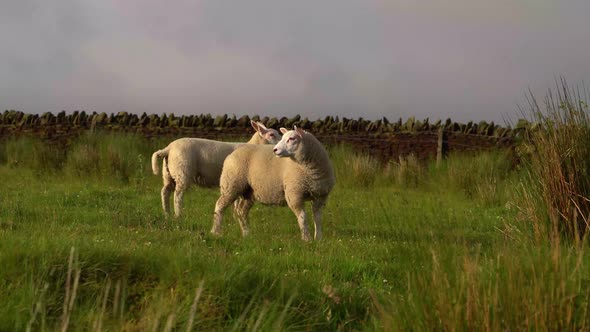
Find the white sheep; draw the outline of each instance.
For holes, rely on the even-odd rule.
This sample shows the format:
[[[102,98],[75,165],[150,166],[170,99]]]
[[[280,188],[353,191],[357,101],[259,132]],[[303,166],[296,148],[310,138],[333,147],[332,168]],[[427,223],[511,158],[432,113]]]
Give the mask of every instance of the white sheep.
[[[225,160],[220,180],[220,196],[216,203],[214,215],[214,221],[211,233],[221,235],[221,226],[224,210],[237,199],[244,198],[235,208],[244,237],[249,233],[249,229],[247,217],[250,209],[255,201],[270,205],[282,205],[286,203],[296,216],[300,227],[302,239],[306,241],[311,240],[306,222],[305,201],[311,201],[315,228],[315,240],[322,238],[321,213],[329,194],[335,183],[335,178],[332,164],[324,147],[313,135],[299,128],[289,131],[282,127],[283,139],[274,146],[254,145],[242,146],[230,154]]]
[[[166,148],[156,151],[152,156],[152,170],[155,175],[159,174],[158,158],[163,158],[163,186],[161,192],[162,208],[167,216],[170,210],[169,197],[174,190],[174,207],[175,217],[180,217],[182,208],[184,193],[193,182],[202,187],[213,187],[218,186],[223,163],[226,157],[238,147],[245,144],[274,144],[280,140],[280,135],[276,130],[267,128],[260,122],[251,121],[251,125],[256,131],[250,140],[246,143],[223,142],[199,138],[181,138],[170,143]]]

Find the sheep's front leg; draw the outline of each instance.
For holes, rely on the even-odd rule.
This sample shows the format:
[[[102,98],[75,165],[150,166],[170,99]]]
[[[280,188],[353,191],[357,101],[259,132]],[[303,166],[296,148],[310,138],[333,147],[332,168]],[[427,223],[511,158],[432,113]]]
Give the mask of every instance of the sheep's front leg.
[[[240,225],[242,232],[242,234],[245,238],[249,234],[248,215],[249,211],[254,204],[253,200],[249,199],[241,199],[235,201],[234,206],[234,210]]]
[[[319,197],[312,201],[312,209],[315,229],[315,233],[314,236],[316,240],[320,240],[322,237],[322,229],[321,220],[322,210],[326,203],[327,199],[327,197],[323,196],[325,197]]]
[[[293,199],[287,199],[287,203],[288,205],[294,213],[296,215],[301,232],[302,239],[305,241],[310,241],[311,239],[308,228],[306,222],[306,215],[304,207],[304,200],[300,198],[295,198]]]
[[[215,206],[214,217],[214,222],[211,231],[212,234],[217,235],[221,235],[221,223],[223,218],[223,214],[226,208],[233,203],[236,199],[238,195],[223,195],[223,193],[217,201]]]

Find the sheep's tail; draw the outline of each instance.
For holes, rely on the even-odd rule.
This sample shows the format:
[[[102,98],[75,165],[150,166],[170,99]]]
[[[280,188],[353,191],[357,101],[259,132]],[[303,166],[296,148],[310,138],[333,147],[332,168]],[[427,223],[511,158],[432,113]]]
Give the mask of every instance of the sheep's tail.
[[[152,154],[151,163],[152,161],[152,169],[154,174],[157,175],[160,173],[160,170],[158,162],[158,158],[166,158],[168,155],[169,150],[167,146],[166,148],[157,151]]]

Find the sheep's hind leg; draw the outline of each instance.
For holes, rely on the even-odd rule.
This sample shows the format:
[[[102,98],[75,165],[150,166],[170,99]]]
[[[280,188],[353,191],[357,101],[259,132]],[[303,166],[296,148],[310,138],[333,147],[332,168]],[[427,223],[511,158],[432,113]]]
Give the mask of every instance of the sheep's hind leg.
[[[325,205],[327,198],[328,197],[321,197],[312,201],[312,208],[315,230],[315,235],[314,233],[315,240],[320,240],[322,237],[322,229],[321,220],[322,210]]]
[[[170,211],[170,198],[171,194],[175,189],[175,183],[174,181],[168,172],[164,161],[163,174],[163,186],[161,190],[161,195],[162,207],[165,215],[169,217]]]
[[[248,215],[249,211],[254,204],[253,200],[249,199],[240,199],[235,201],[234,206],[234,210],[240,225],[242,232],[242,234],[245,238],[249,234]]]
[[[184,192],[188,189],[189,183],[185,181],[177,181],[175,188],[174,199],[174,203],[175,217],[180,217],[182,209]]]
[[[165,184],[164,185],[161,190],[161,194],[162,206],[164,213],[168,217],[170,213],[170,198],[171,194],[175,187],[173,182]]]
[[[236,200],[238,196],[236,195],[224,195],[222,194],[217,201],[215,206],[214,217],[214,222],[211,231],[212,234],[217,235],[221,235],[221,224],[223,217],[224,210]]]
[[[306,215],[304,207],[304,201],[300,199],[293,200],[287,200],[288,205],[294,213],[296,215],[301,232],[302,239],[305,241],[310,241],[311,239],[308,228],[306,222]]]

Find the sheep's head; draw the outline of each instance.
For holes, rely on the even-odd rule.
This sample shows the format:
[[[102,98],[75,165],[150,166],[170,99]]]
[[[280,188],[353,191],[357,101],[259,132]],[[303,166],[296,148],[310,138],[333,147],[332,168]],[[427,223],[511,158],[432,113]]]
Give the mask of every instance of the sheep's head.
[[[267,142],[271,144],[275,144],[279,142],[281,138],[281,135],[274,129],[265,127],[261,122],[259,122],[251,120],[251,124],[261,138],[267,141]]]
[[[283,134],[281,141],[275,145],[273,151],[277,157],[290,157],[294,156],[299,147],[303,137],[305,131],[301,129],[294,126],[294,130],[290,130],[290,131],[285,128],[279,128]]]

